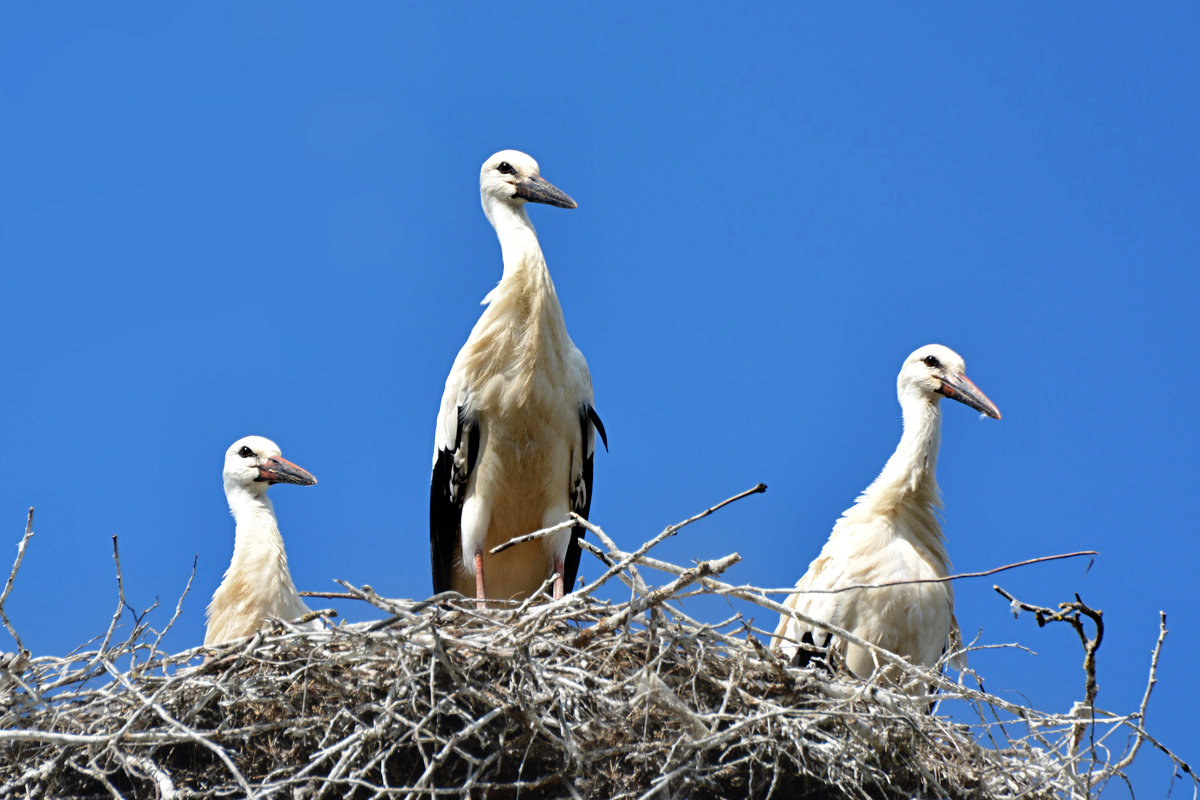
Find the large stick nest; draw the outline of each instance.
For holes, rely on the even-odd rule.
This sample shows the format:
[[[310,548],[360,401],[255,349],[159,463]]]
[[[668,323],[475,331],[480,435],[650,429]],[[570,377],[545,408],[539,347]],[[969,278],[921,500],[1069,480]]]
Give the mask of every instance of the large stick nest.
[[[606,545],[601,558],[610,567],[600,580],[560,601],[480,611],[454,594],[417,603],[379,598],[367,587],[346,589],[383,612],[383,620],[306,633],[275,622],[254,638],[219,649],[164,653],[145,613],[135,615],[127,640],[115,644],[116,619],[97,647],[60,658],[8,654],[0,664],[0,797],[236,797],[709,798],[997,798],[1088,797],[1128,763],[1095,742],[1138,737],[1136,720],[1089,709],[1086,731],[1078,716],[1049,714],[1011,704],[893,658],[893,669],[940,691],[940,713],[929,713],[929,698],[891,692],[881,683],[789,667],[766,649],[739,613],[719,625],[696,622],[679,609],[681,598],[698,594],[734,596],[776,611],[781,607],[754,589],[728,586],[715,578],[737,555],[683,569],[636,553],[623,553],[596,526],[589,526]],[[630,584],[630,600],[613,604],[596,598],[594,589],[615,575]],[[675,573],[672,583],[651,589],[637,570],[640,563]],[[941,713],[952,702],[976,723],[955,722]]]

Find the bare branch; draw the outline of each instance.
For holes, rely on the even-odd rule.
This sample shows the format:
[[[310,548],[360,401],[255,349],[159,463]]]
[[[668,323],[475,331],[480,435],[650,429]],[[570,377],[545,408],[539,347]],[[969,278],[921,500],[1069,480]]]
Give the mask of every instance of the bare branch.
[[[0,594],[0,617],[6,629],[15,642],[20,653],[27,652],[24,647],[22,641],[10,621],[5,610],[5,604],[13,588],[17,573],[23,561],[28,544],[34,534],[32,527],[34,514],[34,507],[29,507],[27,515],[27,523],[24,534],[18,545],[18,552],[3,590]]]
[[[327,592],[305,591],[298,591],[298,594],[303,597],[309,597],[329,599],[362,600],[363,598],[360,593],[342,592]]]
[[[1085,675],[1085,703],[1089,708],[1093,707],[1098,689],[1095,672],[1095,654],[1103,638],[1104,628],[1101,611],[1093,609],[1086,605],[1076,593],[1074,602],[1060,603],[1057,611],[1045,607],[1033,605],[1020,601],[1001,587],[993,586],[995,591],[1010,601],[1010,606],[1034,613],[1039,628],[1051,622],[1065,622],[1073,628],[1080,639],[1085,651],[1084,667]],[[1095,626],[1095,637],[1088,635],[1082,622],[1081,615],[1089,618]]]
[[[1024,566],[1070,558],[1099,555],[1098,551],[1087,550],[1028,559],[981,571],[960,573],[939,578],[899,580],[872,584],[852,584],[830,589],[800,589],[793,587],[761,589],[760,591],[765,594],[836,594],[849,591],[879,589],[903,585],[942,583],[971,578],[984,577]]]
[[[125,597],[122,572],[120,562],[118,544],[118,537],[114,534],[112,538],[113,555],[116,571],[116,578],[118,590],[118,602],[111,619],[110,624],[101,644],[98,655],[107,649],[112,639],[121,616],[128,605]]]
[[[575,527],[578,523],[573,520],[567,520],[549,528],[541,529],[528,534],[515,537],[501,544],[490,549],[488,553],[497,554],[519,544],[539,539]]]
[[[644,555],[664,540],[677,534],[680,529],[713,513],[727,505],[751,495],[765,492],[767,487],[763,482],[755,486],[728,498],[701,512],[673,525],[669,525],[661,532],[630,554],[622,554],[618,563],[612,565],[602,576],[581,591],[590,593],[603,584],[615,574],[641,561]],[[584,525],[589,529],[597,533],[608,548],[611,555],[619,552],[616,546],[598,527],[591,524],[579,515],[572,513],[577,523]],[[641,582],[634,572],[635,579]]]
[[[767,485],[760,482],[755,486],[728,498],[703,511],[696,514],[683,521],[672,526],[668,526],[668,530],[674,529],[671,535],[680,529],[712,514],[723,507],[753,494],[764,493],[767,489]]]
[[[765,492],[767,485],[760,483],[754,487],[731,497],[679,523],[669,526],[656,538],[644,546],[646,551],[664,539],[674,535],[682,528],[717,511],[722,507],[752,494]],[[571,519],[551,527],[513,538],[489,550],[490,554],[497,554],[516,545],[548,536],[586,523],[587,519],[574,512],[570,512]]]
[[[681,589],[703,577],[719,574],[742,559],[735,553],[714,561],[705,561],[692,568],[684,570],[676,580],[665,586],[658,588],[628,604],[619,611],[602,620],[595,625],[580,632],[573,642],[573,647],[582,647],[598,635],[618,628],[626,621],[650,607],[664,602]]]
[[[1167,633],[1165,612],[1160,611],[1160,626],[1158,636],[1152,652],[1146,688],[1136,716],[1140,728],[1144,730],[1146,726],[1146,715],[1151,694],[1157,682],[1157,674],[1159,659]],[[1119,774],[1132,764],[1146,737],[1142,736],[1136,736],[1126,756],[1108,768],[1107,774]],[[1185,770],[1191,770],[1184,764]]]
[[[176,622],[182,610],[183,603],[190,590],[195,577],[198,560],[198,555],[194,557],[192,567],[187,581],[177,603],[174,613],[164,628],[157,636],[153,645],[153,650],[157,651],[161,644],[162,640]]]

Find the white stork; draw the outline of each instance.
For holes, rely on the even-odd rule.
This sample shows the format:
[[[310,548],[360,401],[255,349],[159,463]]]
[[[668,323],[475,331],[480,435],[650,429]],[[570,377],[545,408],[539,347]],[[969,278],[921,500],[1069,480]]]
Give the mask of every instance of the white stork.
[[[964,360],[942,345],[928,345],[912,353],[904,363],[896,383],[904,422],[901,441],[877,478],[839,518],[818,557],[812,562],[785,605],[814,619],[827,621],[919,665],[932,666],[946,650],[952,631],[957,631],[951,582],[923,583],[831,593],[805,593],[854,585],[947,577],[950,564],[938,518],[941,501],[935,475],[941,428],[939,401],[945,396],[963,403],[996,420],[1002,416],[994,404],[966,377]],[[816,648],[839,651],[850,671],[864,679],[876,668],[876,658],[865,648],[832,641],[832,635],[782,614],[772,645],[798,665],[807,664]]]
[[[225,493],[235,524],[235,542],[231,563],[207,610],[207,630],[204,645],[213,645],[253,634],[268,617],[294,621],[310,611],[297,593],[290,574],[283,542],[272,505],[266,494],[268,487],[278,482],[313,486],[317,481],[310,473],[281,457],[279,447],[273,442],[260,436],[248,436],[235,442],[226,452],[223,473]]]
[[[604,428],[594,409],[592,384],[584,357],[571,341],[547,266],[524,204],[532,202],[576,209],[573,199],[540,177],[537,162],[525,153],[506,149],[490,157],[481,167],[480,188],[483,210],[500,240],[503,262],[502,279],[483,301],[486,307],[455,360],[446,383],[436,424],[430,507],[431,558],[434,591],[455,590],[484,604],[484,599],[524,599],[553,574],[555,599],[573,586],[579,565],[581,526],[491,554],[489,550],[509,539],[566,521],[573,510],[586,518],[590,507],[596,430],[605,438]]]

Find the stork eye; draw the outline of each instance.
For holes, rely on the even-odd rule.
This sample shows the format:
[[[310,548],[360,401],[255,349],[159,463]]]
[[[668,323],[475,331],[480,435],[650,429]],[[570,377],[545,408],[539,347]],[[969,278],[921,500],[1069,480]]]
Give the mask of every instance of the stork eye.
[[[256,456],[253,450],[247,446],[244,446],[237,452],[240,457],[246,458]]]
[[[515,168],[510,164],[506,161],[502,161],[497,168],[500,173],[505,174],[515,174],[516,172]]]
[[[942,366],[940,361],[936,357],[932,355],[928,355],[922,359],[923,363],[932,368],[939,368]]]

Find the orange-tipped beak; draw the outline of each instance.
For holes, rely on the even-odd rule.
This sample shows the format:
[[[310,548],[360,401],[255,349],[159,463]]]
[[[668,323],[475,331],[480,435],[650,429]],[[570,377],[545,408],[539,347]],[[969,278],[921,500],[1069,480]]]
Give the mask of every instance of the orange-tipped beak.
[[[1001,419],[1001,413],[991,400],[964,374],[952,372],[942,377],[939,392],[947,397],[963,403],[994,419]]]
[[[289,483],[301,485],[313,485],[317,483],[317,479],[311,474],[297,465],[281,457],[275,456],[267,459],[259,465],[260,476],[255,482],[266,482],[270,484],[281,483]]]

